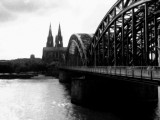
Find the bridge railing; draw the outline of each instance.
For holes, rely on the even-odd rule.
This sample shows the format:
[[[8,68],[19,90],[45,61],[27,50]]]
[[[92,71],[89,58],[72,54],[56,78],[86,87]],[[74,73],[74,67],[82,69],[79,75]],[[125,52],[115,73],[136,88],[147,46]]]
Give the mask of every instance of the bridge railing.
[[[107,75],[112,75],[121,76],[137,78],[148,79],[153,80],[157,80],[159,79],[160,81],[160,67],[150,66],[97,66],[93,67],[81,66],[65,66],[67,67],[63,67],[63,69],[67,69],[79,71],[94,73],[102,74]]]

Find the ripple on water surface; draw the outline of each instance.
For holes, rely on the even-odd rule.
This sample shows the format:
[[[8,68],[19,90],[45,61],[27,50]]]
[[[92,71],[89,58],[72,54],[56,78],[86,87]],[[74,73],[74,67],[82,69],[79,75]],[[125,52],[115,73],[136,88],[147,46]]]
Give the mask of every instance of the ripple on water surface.
[[[57,79],[50,77],[39,76],[32,79],[24,80],[17,79],[11,80],[0,80],[0,120],[119,120],[119,116],[109,112],[108,113],[100,112],[81,107],[70,103],[70,93],[67,86],[63,84],[59,83],[58,79]]]

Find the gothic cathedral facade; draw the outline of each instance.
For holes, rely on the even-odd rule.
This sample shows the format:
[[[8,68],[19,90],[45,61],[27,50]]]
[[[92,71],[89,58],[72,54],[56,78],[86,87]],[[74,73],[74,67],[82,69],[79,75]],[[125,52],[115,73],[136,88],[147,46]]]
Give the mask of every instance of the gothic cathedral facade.
[[[63,62],[64,62],[65,58],[65,53],[67,48],[65,47],[63,47],[63,38],[61,34],[61,28],[59,23],[58,34],[56,35],[55,42],[55,46],[54,43],[54,39],[52,35],[52,32],[51,25],[50,23],[49,31],[47,39],[46,47],[43,48],[43,52],[42,59],[43,61],[49,64],[59,64]]]

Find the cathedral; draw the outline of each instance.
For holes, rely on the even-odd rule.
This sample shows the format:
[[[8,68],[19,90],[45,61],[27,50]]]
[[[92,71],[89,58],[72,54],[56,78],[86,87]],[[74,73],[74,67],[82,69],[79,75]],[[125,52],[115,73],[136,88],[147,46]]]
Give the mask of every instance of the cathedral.
[[[49,64],[59,64],[63,62],[64,62],[65,58],[65,54],[67,47],[63,47],[63,38],[61,34],[61,28],[59,23],[58,33],[55,38],[55,46],[54,43],[54,39],[52,35],[52,32],[51,25],[50,23],[49,32],[47,39],[46,47],[43,48],[43,52],[42,59],[43,61]]]

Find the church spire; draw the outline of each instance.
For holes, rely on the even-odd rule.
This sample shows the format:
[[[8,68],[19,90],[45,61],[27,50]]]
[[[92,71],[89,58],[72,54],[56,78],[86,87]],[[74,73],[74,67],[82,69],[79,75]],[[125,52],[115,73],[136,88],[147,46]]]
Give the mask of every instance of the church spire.
[[[51,24],[50,22],[49,32],[48,36],[52,36],[52,33]]]
[[[50,22],[49,30],[49,34],[48,35],[46,47],[53,47],[54,46],[52,33],[51,24]]]
[[[63,47],[63,39],[61,33],[61,29],[60,24],[59,22],[58,34],[56,35],[55,46],[56,47]]]
[[[59,24],[58,35],[59,36],[61,36],[61,31],[60,22]]]

